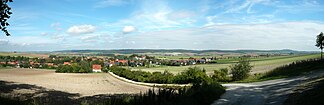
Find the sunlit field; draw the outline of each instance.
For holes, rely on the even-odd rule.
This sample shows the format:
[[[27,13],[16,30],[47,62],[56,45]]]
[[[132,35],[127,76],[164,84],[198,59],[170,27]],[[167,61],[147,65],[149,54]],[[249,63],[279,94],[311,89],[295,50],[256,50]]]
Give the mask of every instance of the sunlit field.
[[[295,56],[297,55],[287,56],[281,56],[265,58],[259,58],[249,59],[251,60],[251,64],[255,67],[252,68],[252,73],[260,73],[268,71],[280,66],[293,62],[293,61],[302,60],[321,57],[320,56],[319,54],[310,54],[308,55],[301,55]],[[202,68],[206,70],[208,74],[210,74],[214,71],[212,70],[217,70],[221,68],[227,68],[234,63],[238,61],[238,59],[227,59],[223,60],[220,60],[221,64],[215,63],[217,64],[204,64],[185,66],[163,66],[147,68],[142,68],[144,67],[138,68],[133,68],[127,67],[125,68],[129,68],[133,70],[139,70],[153,72],[159,71],[157,72],[162,72],[166,70],[170,71],[172,73],[179,73],[186,70],[189,67],[198,67]]]

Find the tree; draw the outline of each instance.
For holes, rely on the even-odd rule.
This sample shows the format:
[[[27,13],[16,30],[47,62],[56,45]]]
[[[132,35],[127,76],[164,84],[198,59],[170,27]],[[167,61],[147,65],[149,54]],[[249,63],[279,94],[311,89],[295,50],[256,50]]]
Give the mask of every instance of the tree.
[[[242,80],[248,77],[249,75],[249,73],[253,66],[250,65],[250,61],[246,58],[242,57],[243,58],[240,58],[239,62],[230,66],[231,70],[231,72],[233,80]]]
[[[7,29],[6,29],[9,24],[7,21],[10,17],[11,13],[12,15],[11,9],[8,5],[7,3],[9,2],[13,2],[13,0],[1,0],[0,8],[1,6],[0,15],[0,24],[1,22],[0,28],[7,36],[11,36],[10,35]]]
[[[225,82],[229,80],[227,76],[228,74],[228,69],[226,68],[222,68],[219,70],[214,70],[214,74],[212,76],[213,79],[220,82]]]
[[[322,54],[323,54],[324,40],[323,32],[321,32],[318,36],[317,34],[316,45],[315,46],[319,47],[321,49],[321,59],[323,59],[323,55]]]
[[[81,69],[80,72],[83,73],[91,72],[91,68],[89,63],[85,61],[80,61],[79,64]]]

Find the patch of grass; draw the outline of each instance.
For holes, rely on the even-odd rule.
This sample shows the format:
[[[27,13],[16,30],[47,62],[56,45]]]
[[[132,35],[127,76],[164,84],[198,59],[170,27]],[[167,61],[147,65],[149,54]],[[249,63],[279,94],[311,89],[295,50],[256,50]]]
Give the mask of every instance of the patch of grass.
[[[307,72],[315,70],[324,68],[324,60],[316,59],[310,59],[308,60],[303,60],[294,62],[287,65],[282,66],[275,69],[266,73],[265,74],[261,79],[263,78],[276,77],[286,77],[297,76],[305,72]]]
[[[296,76],[302,75],[304,73],[316,70],[323,69],[324,69],[324,60],[316,59],[309,59],[307,60],[295,61],[295,62],[282,66],[278,67],[273,70],[260,74],[262,73],[251,75],[250,74],[249,78],[239,81],[234,81],[237,82],[254,82],[270,80],[284,78]]]

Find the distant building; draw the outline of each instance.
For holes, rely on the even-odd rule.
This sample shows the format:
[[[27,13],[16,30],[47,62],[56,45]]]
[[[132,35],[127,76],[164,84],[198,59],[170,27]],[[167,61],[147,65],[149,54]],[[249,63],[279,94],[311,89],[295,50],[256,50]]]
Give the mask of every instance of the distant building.
[[[101,69],[102,68],[101,65],[94,64],[93,66],[92,64],[93,72],[102,72]]]
[[[54,63],[46,63],[49,67],[53,67],[54,65]]]
[[[71,65],[70,62],[64,62],[63,66],[64,65]]]
[[[129,60],[119,60],[117,59],[115,63],[117,64],[115,65],[124,66],[122,65],[127,65],[128,61]]]

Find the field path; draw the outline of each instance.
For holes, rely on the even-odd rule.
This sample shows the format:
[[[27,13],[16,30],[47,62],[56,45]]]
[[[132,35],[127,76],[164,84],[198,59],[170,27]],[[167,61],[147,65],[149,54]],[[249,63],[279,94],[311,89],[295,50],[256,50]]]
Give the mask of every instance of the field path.
[[[305,74],[306,75],[289,78],[279,79],[260,82],[248,83],[246,83],[223,84],[227,89],[226,88],[226,93],[222,95],[220,99],[215,101],[212,105],[280,105],[287,99],[287,95],[291,93],[292,93],[292,89],[306,80],[324,75],[324,70],[318,70],[318,71]]]
[[[122,81],[114,77],[107,73],[90,73],[86,74],[76,73],[56,73],[52,70],[45,70],[25,69],[0,69],[0,80],[3,81],[13,82],[19,84],[28,84],[43,87],[47,89],[52,89],[65,92],[72,93],[77,93],[83,96],[89,96],[101,94],[125,94],[123,93],[131,94],[141,93],[145,92],[152,87],[150,87],[139,85],[134,84]]]

